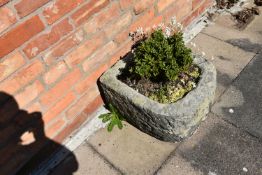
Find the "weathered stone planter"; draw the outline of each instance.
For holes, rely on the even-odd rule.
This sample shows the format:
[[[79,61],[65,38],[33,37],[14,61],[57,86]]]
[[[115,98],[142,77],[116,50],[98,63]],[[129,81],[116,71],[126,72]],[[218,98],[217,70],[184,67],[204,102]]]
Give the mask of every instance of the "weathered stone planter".
[[[120,73],[120,69],[125,68],[125,61],[121,60],[101,76],[100,80],[101,86],[106,102],[110,103],[117,107],[121,113],[125,116],[127,121],[142,131],[152,136],[164,141],[180,141],[192,135],[196,130],[201,122],[205,119],[208,112],[209,112],[209,108],[214,98],[216,86],[216,71],[213,64],[198,56],[194,58],[194,63],[198,65],[201,69],[202,73],[200,80],[196,88],[187,94],[186,96],[175,103],[169,104],[161,104],[146,97],[128,86],[116,78]]]

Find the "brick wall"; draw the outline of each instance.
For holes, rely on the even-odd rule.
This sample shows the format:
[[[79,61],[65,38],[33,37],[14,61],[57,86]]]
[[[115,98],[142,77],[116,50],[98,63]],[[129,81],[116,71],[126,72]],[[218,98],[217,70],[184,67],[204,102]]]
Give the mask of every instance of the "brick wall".
[[[14,138],[20,134],[23,126],[16,123],[20,112],[25,112],[29,116],[35,112],[41,115],[43,131],[46,137],[60,143],[83,122],[89,119],[90,114],[98,107],[103,104],[96,83],[98,77],[130,49],[130,41],[127,34],[138,27],[145,27],[167,21],[174,16],[186,26],[195,18],[211,5],[211,0],[0,0],[0,92],[1,115],[0,124],[0,155],[6,154],[6,158],[0,158],[1,174],[14,171],[21,166],[42,147],[38,146],[30,152],[17,150],[8,145],[17,144]],[[11,163],[4,164],[12,159]]]

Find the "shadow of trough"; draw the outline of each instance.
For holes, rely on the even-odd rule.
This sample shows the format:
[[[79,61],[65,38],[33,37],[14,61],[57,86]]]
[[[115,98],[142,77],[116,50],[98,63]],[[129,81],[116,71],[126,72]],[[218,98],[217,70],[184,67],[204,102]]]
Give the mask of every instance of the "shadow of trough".
[[[262,50],[262,44],[254,43],[249,40],[250,39],[244,38],[240,38],[242,39],[234,39],[226,40],[226,42],[230,44],[239,48],[248,52],[259,53],[260,50]]]
[[[31,174],[43,161],[48,159],[54,153],[59,150],[63,149],[65,154],[71,155],[74,158],[71,164],[71,169],[63,173],[65,175],[70,175],[78,169],[78,163],[73,153],[66,148],[62,145],[48,138],[45,134],[44,128],[44,124],[41,112],[37,112],[29,113],[26,111],[19,108],[18,104],[14,98],[10,95],[4,92],[0,92],[1,101],[0,110],[1,117],[0,120],[0,174],[6,175],[13,174]]]

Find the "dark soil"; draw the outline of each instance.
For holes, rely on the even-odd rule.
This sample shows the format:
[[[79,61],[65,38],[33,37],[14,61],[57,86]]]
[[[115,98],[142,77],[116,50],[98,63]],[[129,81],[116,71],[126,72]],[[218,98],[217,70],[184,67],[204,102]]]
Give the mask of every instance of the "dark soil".
[[[220,9],[229,9],[234,6],[238,1],[239,3],[239,0],[216,0],[217,2],[217,7]]]
[[[254,3],[258,6],[262,6],[262,0],[255,0]]]
[[[254,15],[259,15],[260,13],[259,9],[255,7],[251,7],[253,8],[246,8],[243,10],[235,14],[234,16],[238,23],[237,26],[238,28],[243,29],[254,19]]]
[[[125,69],[121,70],[122,73],[117,78],[126,84],[130,87],[142,94],[148,97],[161,103],[170,103],[176,101],[186,95],[189,91],[193,89],[194,87],[191,88],[190,83],[197,84],[199,80],[200,70],[200,68],[195,65],[192,65],[188,70],[188,71],[181,72],[178,77],[177,80],[173,81],[164,81],[160,76],[157,80],[153,80],[142,78],[136,75],[132,75],[128,70],[129,70],[129,66],[128,65]],[[168,97],[174,93],[176,93],[175,91],[179,91],[178,93],[182,94],[182,96],[180,97],[174,97],[178,99],[169,99],[172,97]]]

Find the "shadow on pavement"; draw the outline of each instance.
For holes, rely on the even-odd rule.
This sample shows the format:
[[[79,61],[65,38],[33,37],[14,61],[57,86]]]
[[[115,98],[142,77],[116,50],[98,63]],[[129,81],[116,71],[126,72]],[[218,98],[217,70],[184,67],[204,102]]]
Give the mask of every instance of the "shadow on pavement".
[[[78,163],[73,153],[67,149],[62,145],[48,138],[45,134],[44,128],[44,124],[41,112],[35,112],[29,113],[26,111],[19,108],[18,104],[14,98],[10,95],[4,92],[0,92],[1,101],[0,112],[1,116],[0,121],[0,174],[6,175],[13,174],[30,174],[41,162],[49,157],[53,153],[59,150],[63,149],[65,153],[73,157],[73,161],[71,162],[72,168],[63,175],[70,175],[78,169]]]

